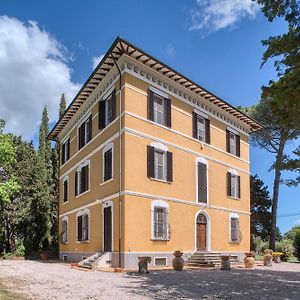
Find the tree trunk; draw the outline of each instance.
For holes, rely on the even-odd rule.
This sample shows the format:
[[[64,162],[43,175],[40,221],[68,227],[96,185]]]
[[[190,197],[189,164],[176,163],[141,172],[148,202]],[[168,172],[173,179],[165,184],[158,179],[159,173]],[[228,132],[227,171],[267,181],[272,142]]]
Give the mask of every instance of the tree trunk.
[[[271,220],[271,228],[269,244],[269,248],[275,251],[276,231],[277,216],[277,212],[279,193],[279,189],[281,177],[282,162],[283,158],[283,153],[286,141],[286,139],[281,136],[281,138],[278,150],[276,157],[275,166],[274,165],[275,172],[273,188],[272,210],[271,215],[272,215]]]

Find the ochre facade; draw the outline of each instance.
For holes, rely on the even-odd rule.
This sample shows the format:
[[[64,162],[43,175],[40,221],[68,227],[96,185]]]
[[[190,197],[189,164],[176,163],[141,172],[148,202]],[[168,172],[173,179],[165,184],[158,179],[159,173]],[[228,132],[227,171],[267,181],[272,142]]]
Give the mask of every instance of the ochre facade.
[[[69,159],[60,167],[60,181],[59,226],[61,230],[63,220],[67,221],[67,233],[62,241],[62,233],[60,229],[60,258],[78,261],[95,253],[105,251],[104,242],[104,208],[111,206],[111,238],[112,266],[131,267],[137,266],[138,256],[151,256],[153,265],[156,258],[166,258],[166,265],[171,264],[172,254],[175,250],[183,250],[185,257],[197,251],[197,218],[199,214],[204,214],[206,221],[205,251],[239,254],[250,251],[250,202],[249,179],[249,126],[225,112],[229,119],[220,119],[222,109],[206,104],[205,99],[199,98],[204,107],[183,100],[179,93],[182,88],[178,85],[178,96],[164,87],[163,76],[151,68],[141,64],[124,55],[118,62],[122,73],[120,82],[117,69],[114,65],[107,75],[107,85],[105,80],[99,84],[58,135],[58,140],[62,143],[69,138]],[[172,182],[147,177],[147,146],[156,144],[163,145],[172,155]],[[149,100],[148,91],[151,87],[167,96],[171,103],[171,128],[158,124],[148,118]],[[99,102],[114,88],[115,92],[115,119],[103,129],[99,129]],[[198,140],[193,137],[193,126],[192,115],[195,110],[202,112],[210,119],[210,144]],[[167,209],[167,237],[160,239],[154,238],[155,225],[153,205],[162,201]],[[198,202],[197,194],[197,161],[206,161],[207,169],[207,203]],[[87,160],[89,165],[89,181],[87,191],[75,196],[75,179],[77,168]],[[92,139],[78,151],[78,128],[81,122],[92,113]],[[226,131],[229,127],[240,136],[240,157],[226,151]],[[227,175],[229,171],[237,173],[240,179],[240,197],[229,197],[227,191]],[[104,156],[103,150],[107,144],[112,144],[112,179],[103,182]],[[78,242],[78,214],[81,210],[88,212],[88,239]],[[231,241],[231,216],[238,219],[239,240]],[[134,66],[144,69],[144,78],[135,74]],[[68,180],[68,195],[67,200],[63,198],[65,180]],[[147,78],[147,73],[157,79]]]

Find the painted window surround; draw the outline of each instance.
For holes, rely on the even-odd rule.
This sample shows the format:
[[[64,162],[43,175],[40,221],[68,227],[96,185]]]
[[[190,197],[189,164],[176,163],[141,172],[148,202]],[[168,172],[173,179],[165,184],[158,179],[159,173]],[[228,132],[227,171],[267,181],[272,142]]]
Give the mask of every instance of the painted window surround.
[[[168,228],[167,229],[167,238],[161,238],[155,237],[154,232],[154,211],[155,207],[165,208],[166,210],[166,216],[167,214],[166,220],[167,226],[169,223],[168,224],[169,218],[169,207],[168,203],[162,200],[153,200],[151,203],[151,240],[156,241],[166,241],[169,239],[169,235]]]
[[[101,208],[102,214],[102,251],[104,251],[104,208],[111,207],[112,218],[111,221],[111,240],[112,252],[114,248],[114,206],[113,201],[109,200],[104,200],[102,203],[102,210]],[[119,193],[117,193],[118,195],[119,198]]]
[[[78,192],[78,195],[74,197],[77,198],[87,193],[91,190],[91,161],[88,159],[82,162],[82,163],[78,165],[76,171],[78,172],[77,175],[78,176],[77,181],[77,191],[79,191],[80,185],[80,174],[83,167],[88,166],[89,166],[88,171],[89,171],[88,178],[89,180],[88,185],[88,189],[85,191],[81,193]]]
[[[90,241],[91,228],[90,226],[91,222],[90,217],[90,210],[88,208],[84,208],[84,209],[77,211],[76,216],[76,243],[89,243]],[[84,215],[87,214],[88,216],[88,239],[83,241],[78,241],[78,217]]]
[[[229,215],[229,242],[231,243],[238,244],[242,241],[238,240],[240,241],[232,241],[231,236],[231,219],[237,219],[238,221],[239,227],[240,229],[239,219],[240,221],[239,215],[237,213],[231,212]]]
[[[163,153],[163,166],[164,164],[163,170],[165,174],[164,175],[165,178],[163,179],[155,178],[155,177],[150,179],[158,181],[160,181],[168,183],[167,178],[167,174],[166,176],[167,170],[167,155],[168,149],[164,144],[155,142],[153,142],[149,145],[155,148],[154,149]]]
[[[229,169],[228,172],[235,176],[239,176],[239,174],[236,170],[232,169]],[[242,197],[241,196],[240,194],[239,197],[229,196],[228,197],[232,199],[240,201]],[[238,186],[236,186],[236,189],[238,189]],[[237,194],[237,191],[236,192]]]
[[[111,181],[114,179],[114,144],[113,142],[109,142],[103,147],[102,152],[102,178],[101,185],[102,185]],[[105,153],[111,149],[112,151],[112,177],[108,180],[105,181],[104,179],[105,175]]]
[[[197,251],[197,218],[199,214],[203,214],[206,218],[207,222],[206,235],[206,251],[211,251],[211,219],[207,211],[201,209],[196,212],[194,222],[195,222],[194,229],[194,251]]]
[[[209,171],[209,166],[208,162],[205,158],[201,157],[197,157],[196,160],[195,165],[196,163],[196,185],[195,183],[196,191],[196,195],[195,202],[203,204],[205,206],[209,206],[209,175],[208,177]],[[206,173],[207,191],[207,201],[206,203],[200,202],[198,200],[198,163],[202,163],[206,165]]]

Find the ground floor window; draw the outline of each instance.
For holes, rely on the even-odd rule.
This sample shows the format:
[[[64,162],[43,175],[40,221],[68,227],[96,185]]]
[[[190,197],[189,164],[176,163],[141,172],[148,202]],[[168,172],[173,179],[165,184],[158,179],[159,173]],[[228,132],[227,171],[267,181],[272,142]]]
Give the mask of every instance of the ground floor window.
[[[80,241],[88,241],[89,239],[89,210],[84,210],[84,211],[77,213],[77,240]]]
[[[167,240],[169,239],[168,220],[168,212],[169,214],[168,208],[168,204],[163,201],[153,201],[152,206],[152,239],[159,240]]]
[[[231,214],[230,219],[230,241],[235,243],[239,243],[240,241],[240,233],[239,218],[237,214]]]
[[[63,243],[67,243],[68,241],[68,218],[66,217],[64,217],[62,221],[62,226],[61,239]]]

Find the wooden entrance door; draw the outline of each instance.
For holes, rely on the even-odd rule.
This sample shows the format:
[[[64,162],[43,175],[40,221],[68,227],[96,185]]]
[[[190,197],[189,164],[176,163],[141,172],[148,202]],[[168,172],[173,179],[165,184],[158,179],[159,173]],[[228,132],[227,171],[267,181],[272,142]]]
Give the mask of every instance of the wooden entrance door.
[[[197,246],[197,251],[206,251],[206,247],[207,247],[206,243],[207,231],[207,221],[206,217],[202,214],[199,214],[197,218],[196,230]]]
[[[113,251],[112,250],[112,211],[111,206],[104,208],[104,251],[109,252]]]

